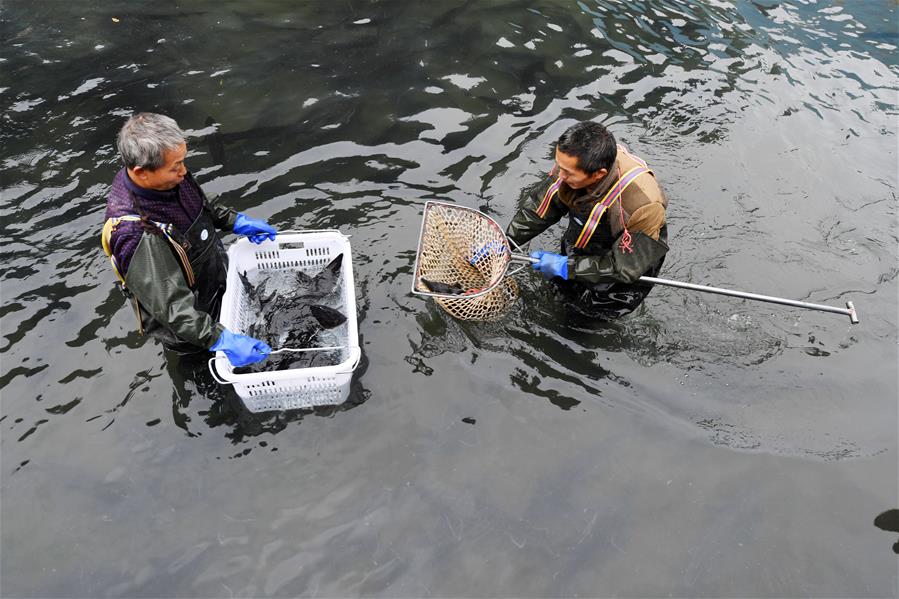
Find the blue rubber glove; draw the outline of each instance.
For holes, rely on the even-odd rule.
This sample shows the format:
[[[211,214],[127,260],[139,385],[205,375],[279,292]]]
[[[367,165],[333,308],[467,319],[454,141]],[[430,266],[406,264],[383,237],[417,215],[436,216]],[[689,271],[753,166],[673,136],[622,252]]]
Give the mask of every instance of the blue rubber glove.
[[[568,257],[563,255],[558,254],[541,250],[530,252],[530,257],[539,261],[532,263],[532,267],[536,270],[540,271],[547,279],[557,276],[564,280],[568,280]]]
[[[262,341],[244,335],[233,333],[225,328],[216,343],[210,347],[210,351],[223,351],[228,359],[232,366],[245,366],[265,359],[272,352],[271,347]]]
[[[472,256],[469,260],[470,264],[475,265],[480,260],[492,254],[502,254],[506,251],[506,247],[502,242],[495,240],[482,245],[474,251],[473,250]]]
[[[267,239],[274,241],[277,232],[275,228],[263,221],[250,218],[243,214],[239,213],[234,225],[233,232],[239,234],[247,236],[252,243],[259,244]]]

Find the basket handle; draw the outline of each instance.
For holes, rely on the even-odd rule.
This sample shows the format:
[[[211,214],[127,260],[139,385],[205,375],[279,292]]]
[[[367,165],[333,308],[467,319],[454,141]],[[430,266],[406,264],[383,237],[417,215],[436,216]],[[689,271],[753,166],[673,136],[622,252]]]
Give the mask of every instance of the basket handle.
[[[332,346],[330,347],[302,348],[280,348],[276,350],[271,351],[270,355],[279,353],[284,352],[297,352],[324,351],[333,350],[348,349],[343,346]]]
[[[292,352],[322,351],[329,350],[352,349],[348,347],[338,346],[333,347],[313,348],[304,348],[300,349],[294,348],[281,348],[270,353],[274,354],[287,351]],[[219,356],[213,356],[208,361],[208,368],[213,379],[221,385],[233,385],[234,383],[221,379],[213,365]],[[341,372],[338,374],[349,374],[355,371],[361,359],[361,350],[349,371],[345,372]]]
[[[303,230],[303,229],[298,230],[290,229],[285,230],[278,230],[276,236],[276,242],[277,240],[277,234],[284,234],[307,233],[337,233],[343,235],[348,238],[352,236],[347,235],[336,229]]]
[[[213,363],[219,358],[216,356],[212,356],[208,361],[208,367],[211,375],[215,381],[222,385],[232,385],[234,382],[229,382],[222,379],[219,376],[213,365]]]
[[[348,372],[341,372],[341,374],[349,374],[355,371],[355,370],[358,366],[361,360],[361,350],[358,352],[356,359]],[[353,347],[356,349],[360,349],[358,346]]]

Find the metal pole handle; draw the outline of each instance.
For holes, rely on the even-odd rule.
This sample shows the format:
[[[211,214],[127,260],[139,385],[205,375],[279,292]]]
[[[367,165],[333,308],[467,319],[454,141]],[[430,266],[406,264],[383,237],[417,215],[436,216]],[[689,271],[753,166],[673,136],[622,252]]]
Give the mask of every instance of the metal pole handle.
[[[833,313],[848,315],[852,324],[858,324],[859,320],[854,306],[851,301],[846,303],[846,308],[842,308],[765,295],[726,289],[646,276],[642,276],[638,279],[643,282],[668,286],[747,299],[755,301],[761,301]]]
[[[777,297],[713,287],[653,277],[641,276],[638,281],[648,283],[735,297],[756,301],[760,301],[845,315],[849,316],[851,324],[858,324],[859,320],[854,305],[851,301],[846,302],[846,308],[842,308]],[[540,261],[527,255],[514,253],[510,255],[512,261],[530,263],[536,263]]]
[[[518,254],[512,253],[510,260],[516,262],[529,263],[531,264],[540,262],[539,259],[530,257],[530,256],[522,254]]]

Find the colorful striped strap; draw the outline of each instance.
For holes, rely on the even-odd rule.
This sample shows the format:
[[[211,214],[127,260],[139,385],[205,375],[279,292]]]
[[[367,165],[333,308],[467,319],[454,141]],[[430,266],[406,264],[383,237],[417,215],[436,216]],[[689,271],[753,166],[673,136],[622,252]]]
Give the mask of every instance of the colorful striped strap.
[[[117,226],[122,222],[138,222],[142,219],[137,215],[126,215],[108,219],[104,224],[101,236],[101,242],[105,253],[110,259],[113,270],[123,285],[125,281],[119,270],[117,262],[110,246],[111,236]],[[172,224],[168,223],[161,223],[154,221],[149,221],[158,228],[172,246],[181,263],[183,271],[189,287],[193,288],[195,284],[195,276],[188,257],[183,247],[171,235]]]
[[[545,218],[551,204],[553,197],[557,194],[562,183],[560,176],[546,191],[542,200],[537,209],[537,213],[540,218]],[[648,171],[650,170],[647,163],[639,157],[630,153],[626,147],[621,144],[617,144],[617,150],[625,154]],[[555,165],[550,172],[550,176],[555,175],[559,165]]]
[[[596,229],[603,214],[610,205],[620,198],[626,188],[640,175],[651,172],[646,166],[638,166],[629,170],[623,175],[618,180],[606,194],[601,201],[594,206],[578,238],[574,244],[576,248],[583,249],[588,244]]]
[[[563,182],[560,176],[546,191],[542,200],[537,209],[537,213],[540,218],[545,218],[551,204],[553,198],[558,192]]]

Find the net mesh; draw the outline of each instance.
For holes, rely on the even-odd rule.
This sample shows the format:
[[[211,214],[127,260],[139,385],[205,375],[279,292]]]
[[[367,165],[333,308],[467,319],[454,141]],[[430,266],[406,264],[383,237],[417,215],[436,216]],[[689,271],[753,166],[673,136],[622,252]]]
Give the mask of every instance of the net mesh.
[[[425,208],[416,262],[417,266],[413,287],[414,292],[430,296],[449,314],[460,320],[496,320],[518,299],[519,289],[514,279],[505,277],[511,256],[507,239],[499,225],[489,217],[475,210],[451,204],[428,202]]]

